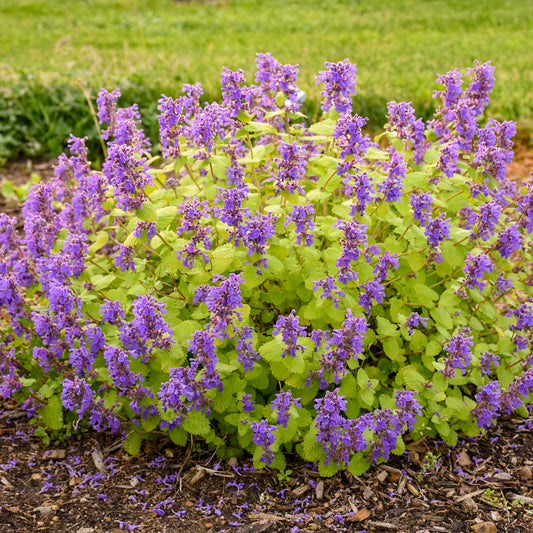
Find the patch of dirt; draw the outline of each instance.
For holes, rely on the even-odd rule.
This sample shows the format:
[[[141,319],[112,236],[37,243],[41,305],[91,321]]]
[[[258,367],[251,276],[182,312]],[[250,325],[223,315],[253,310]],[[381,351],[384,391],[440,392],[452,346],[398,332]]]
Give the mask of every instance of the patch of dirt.
[[[131,457],[121,450],[122,439],[109,434],[84,433],[79,439],[69,438],[62,446],[56,443],[47,448],[34,436],[24,413],[13,406],[6,406],[0,417],[0,533],[41,531],[85,533],[118,533],[122,531],[199,533],[232,532],[236,533],[337,531],[377,533],[478,532],[532,533],[533,529],[533,464],[531,452],[533,420],[504,420],[483,437],[460,440],[456,447],[447,447],[442,442],[430,439],[408,444],[406,453],[357,477],[345,472],[322,480],[312,465],[294,462],[284,477],[269,470],[253,471],[247,461],[219,462],[211,451],[177,449],[166,436],[146,442],[139,456]]]

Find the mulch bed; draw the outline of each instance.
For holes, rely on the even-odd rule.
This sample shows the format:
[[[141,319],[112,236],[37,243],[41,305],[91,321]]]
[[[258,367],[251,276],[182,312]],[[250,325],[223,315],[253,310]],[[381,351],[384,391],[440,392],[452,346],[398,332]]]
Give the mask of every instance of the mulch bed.
[[[491,533],[495,532],[530,533],[533,529],[533,420],[504,419],[484,436],[462,440],[453,449],[434,439],[409,444],[404,456],[395,456],[386,464],[373,467],[360,478],[344,472],[322,480],[313,465],[299,463],[295,457],[284,477],[270,470],[254,471],[247,458],[222,462],[198,443],[191,449],[176,448],[166,436],[146,442],[139,456],[131,457],[121,449],[122,439],[114,435],[89,432],[46,447],[33,433],[26,414],[14,406],[7,406],[0,415],[0,533],[41,531],[87,533],[113,533],[131,531],[160,533],[233,532],[237,533],[330,531],[419,533],[428,532],[458,533],[463,532]]]
[[[138,457],[130,457],[121,448],[122,440],[115,435],[87,432],[47,447],[36,437],[25,413],[13,405],[0,406],[0,533],[21,533],[39,531],[89,533],[115,533],[125,531],[160,533],[234,532],[238,533],[326,531],[420,533],[500,532],[529,533],[533,532],[533,420],[503,419],[484,436],[462,440],[453,449],[433,439],[408,444],[406,455],[392,458],[387,464],[372,467],[365,475],[357,477],[345,472],[328,479],[320,479],[313,465],[300,463],[295,457],[285,476],[269,470],[253,471],[247,458],[221,463],[211,451],[202,451],[200,442],[188,449],[177,449],[166,436],[146,442]],[[0,178],[11,179],[17,185],[24,183],[33,171],[47,179],[52,175],[52,162],[14,164],[0,170]],[[513,178],[525,178],[533,169],[533,152],[530,146],[519,144],[508,174]],[[0,210],[14,216],[20,214],[20,206],[0,195]]]

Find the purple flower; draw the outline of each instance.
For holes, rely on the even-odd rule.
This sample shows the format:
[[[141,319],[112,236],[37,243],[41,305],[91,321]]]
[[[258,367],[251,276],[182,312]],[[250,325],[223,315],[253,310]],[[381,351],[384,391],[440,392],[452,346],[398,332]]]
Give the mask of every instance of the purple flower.
[[[336,141],[336,145],[341,151],[341,158],[346,160],[349,156],[353,156],[356,161],[361,161],[367,150],[372,144],[368,135],[362,133],[362,129],[369,120],[356,114],[352,115],[349,111],[341,115],[335,124],[334,133],[334,137]]]
[[[473,336],[469,335],[470,331],[469,327],[463,327],[460,332],[450,337],[444,348],[449,357],[444,360],[446,366],[442,373],[444,376],[449,378],[454,377],[456,368],[461,368],[463,375],[467,372],[464,370],[469,366],[472,360],[471,349],[473,345]]]
[[[289,419],[289,409],[292,403],[296,408],[301,408],[301,402],[299,398],[293,398],[290,390],[288,391],[283,391],[277,394],[275,398],[272,402],[272,406],[276,407],[275,411],[277,416],[276,423],[284,428],[287,428]]]
[[[291,143],[287,143],[280,141],[278,145],[278,149],[281,157],[272,159],[278,166],[278,171],[273,173],[273,178],[276,189],[276,195],[285,190],[292,194],[297,190],[302,194],[306,194],[303,188],[299,183],[305,176],[307,165],[307,155],[305,149],[296,142]]]
[[[502,209],[500,204],[495,200],[493,200],[484,204],[480,207],[478,216],[476,222],[476,228],[472,233],[471,238],[481,237],[483,240],[487,240],[495,234],[495,229],[500,217]]]
[[[362,292],[359,297],[359,304],[363,306],[366,312],[370,312],[373,305],[372,301],[374,300],[378,303],[381,304],[385,295],[384,289],[382,285],[379,281],[374,280],[370,280],[360,286]]]
[[[294,222],[296,226],[297,244],[302,245],[311,246],[314,241],[314,235],[307,232],[313,230],[315,226],[313,219],[315,212],[315,210],[312,204],[305,206],[294,205],[291,213],[287,217],[285,224],[286,227],[290,222]]]
[[[102,315],[102,322],[107,322],[111,324],[121,324],[125,316],[124,312],[119,301],[114,301],[106,300],[100,307],[100,311]]]
[[[450,218],[445,218],[445,214],[442,214],[435,218],[430,218],[428,222],[424,232],[430,245],[437,248],[443,240],[450,237],[450,230],[451,226],[450,222]]]
[[[269,239],[275,235],[275,226],[278,218],[272,213],[265,215],[261,213],[254,214],[247,213],[245,221],[239,226],[237,231],[234,235],[235,245],[239,247],[241,240],[248,249],[247,255],[251,257],[254,253],[262,256],[266,254],[266,245]],[[268,266],[266,258],[262,258],[252,264],[257,267],[257,274],[261,273],[259,266],[260,264],[264,269]]]
[[[475,68],[471,68],[467,69],[467,75],[473,74],[471,82],[464,95],[464,100],[473,111],[476,116],[481,114],[489,103],[489,96],[494,86],[494,67],[490,65],[490,61],[480,64],[476,59],[475,64]]]
[[[114,186],[118,206],[126,210],[134,210],[140,208],[145,199],[144,192],[145,187],[153,183],[145,157],[140,156],[136,148],[131,145],[111,143],[108,150],[108,156],[103,166],[102,171],[108,180],[110,184]]]
[[[154,222],[138,221],[133,232],[136,238],[142,238],[144,232],[146,232],[146,236],[148,240],[149,240],[156,235],[156,226]]]
[[[363,216],[367,205],[375,199],[373,195],[374,189],[374,185],[371,179],[366,172],[358,171],[355,175],[351,174],[345,174],[343,181],[345,188],[345,194],[348,196],[357,198],[357,204],[352,205],[350,215],[354,218],[356,212]]]
[[[237,360],[242,364],[244,372],[250,371],[254,369],[254,361],[260,360],[258,352],[253,349],[252,339],[253,329],[247,325],[243,325],[239,330],[237,337],[238,337],[236,351],[237,349]]]
[[[213,278],[214,282],[220,281],[219,286],[200,285],[196,291],[193,303],[204,302],[211,313],[211,321],[210,326],[213,330],[218,338],[222,339],[227,338],[227,329],[235,319],[242,320],[242,315],[235,310],[242,306],[242,298],[240,290],[240,285],[244,283],[244,279],[241,274],[237,274],[231,273],[228,279],[216,273]]]
[[[419,221],[421,227],[425,227],[428,223],[430,219],[430,215],[432,211],[432,205],[433,201],[431,197],[430,193],[423,193],[417,194],[413,193],[411,196],[410,204],[413,209],[413,218]]]
[[[230,111],[231,118],[235,118],[246,105],[247,103],[247,92],[242,87],[245,81],[244,72],[243,70],[233,71],[223,66],[223,70],[221,74],[221,84],[223,100],[223,103]]]
[[[481,354],[480,367],[482,376],[491,374],[493,368],[497,368],[499,366],[500,356],[496,355],[489,352],[482,352]]]
[[[341,290],[337,289],[335,282],[335,278],[332,276],[326,276],[326,278],[321,280],[315,281],[313,283],[313,290],[316,291],[321,287],[323,291],[321,298],[326,298],[332,300],[334,304],[335,308],[338,308],[340,303],[340,298],[345,298],[345,293]]]
[[[513,252],[519,250],[522,245],[523,238],[519,230],[519,226],[516,223],[503,230],[499,233],[497,242],[495,245],[495,249],[499,251],[502,257],[509,258]]]
[[[351,111],[352,105],[352,98],[356,93],[356,76],[357,74],[356,65],[346,60],[335,63],[325,62],[327,69],[319,72],[316,84],[324,83],[321,95],[325,98],[322,102],[322,111],[328,112],[333,106],[336,112],[343,113]]]
[[[300,326],[298,314],[297,316],[294,309],[292,310],[289,316],[279,316],[272,334],[276,335],[281,333],[283,342],[286,346],[281,355],[283,358],[289,355],[294,358],[298,351],[304,351],[304,346],[298,344],[298,336],[304,337],[308,335],[304,327]]]
[[[216,354],[215,338],[211,330],[204,329],[195,331],[192,339],[189,344],[189,349],[195,357],[191,361],[191,368],[196,370],[201,366],[204,368],[200,382],[205,389],[216,389],[220,392],[224,389],[216,365],[218,362],[218,358]]]
[[[367,244],[368,238],[366,232],[367,226],[354,221],[347,222],[339,219],[333,225],[339,227],[344,233],[344,237],[340,239],[343,249],[341,256],[336,262],[336,266],[340,269],[339,274],[339,281],[345,285],[348,281],[357,279],[357,272],[352,269],[351,265],[351,261],[357,261],[361,253],[361,245]]]
[[[475,398],[478,403],[472,412],[474,417],[478,419],[478,427],[485,428],[495,424],[495,420],[500,414],[500,399],[502,392],[500,385],[497,381],[492,381],[480,389]]]
[[[152,295],[147,296],[138,296],[134,302],[132,310],[134,318],[131,322],[121,324],[120,338],[125,347],[131,350],[138,355],[144,355],[151,354],[153,348],[169,349],[172,342],[173,331],[162,317],[166,312],[165,304],[156,300]]]
[[[428,324],[428,318],[421,317],[417,312],[412,312],[405,323],[405,327],[407,327],[409,335],[413,335],[413,328],[418,327],[421,325],[426,328]]]
[[[199,202],[195,197],[191,201],[182,203],[178,208],[178,213],[182,215],[181,225],[176,228],[177,235],[182,235],[188,232],[192,233],[191,239],[184,250],[177,251],[177,257],[183,260],[183,265],[187,268],[192,268],[194,264],[194,259],[199,256],[203,258],[205,263],[208,263],[209,259],[208,255],[199,248],[202,243],[205,251],[211,248],[212,242],[209,236],[211,229],[209,226],[206,227],[201,224],[202,219],[209,216],[207,201]]]
[[[387,175],[385,179],[378,187],[379,191],[383,193],[384,197],[387,202],[393,202],[397,201],[401,198],[403,187],[403,180],[405,177],[407,170],[407,165],[403,158],[402,154],[391,147],[389,150],[390,156],[390,160],[385,162],[383,168]]]
[[[376,276],[376,280],[381,282],[385,280],[389,273],[392,268],[398,269],[399,265],[399,262],[397,254],[390,254],[387,250],[379,259],[378,263],[374,265],[373,272]]]
[[[422,412],[422,407],[415,397],[418,393],[418,391],[402,390],[395,391],[395,402],[396,406],[399,410],[398,415],[401,425],[406,424],[409,430],[412,430],[416,421],[416,415],[420,415]]]
[[[251,401],[252,395],[248,394],[243,394],[241,398],[243,408],[244,413],[253,411],[255,408],[255,402]]]
[[[450,178],[456,173],[460,173],[460,169],[458,165],[459,151],[459,146],[457,141],[452,141],[441,147],[439,157],[436,164],[437,168],[444,173],[444,175]]]
[[[96,101],[98,109],[97,115],[100,124],[112,124],[115,119],[116,107],[117,101],[121,94],[119,88],[115,88],[111,93],[101,87]]]
[[[494,269],[494,265],[491,260],[490,257],[485,254],[472,255],[470,252],[465,261],[466,264],[463,270],[466,277],[464,282],[466,287],[471,288],[477,287],[481,292],[485,286],[485,282],[480,279],[484,277],[484,273],[491,273]]]
[[[262,419],[260,422],[252,421],[251,427],[253,434],[253,443],[263,448],[263,451],[260,460],[267,465],[271,465],[274,458],[274,454],[270,447],[274,443],[275,439],[273,432],[277,429],[275,425],[270,425],[266,419]]]
[[[82,418],[85,412],[91,405],[95,396],[94,392],[86,381],[78,376],[74,376],[73,380],[66,378],[63,380],[62,403],[65,408],[71,411],[75,410],[79,417]]]
[[[249,188],[245,185],[240,185],[231,189],[218,188],[217,195],[215,201],[216,203],[223,202],[223,208],[217,208],[216,212],[221,221],[231,226],[237,227],[243,222],[246,209],[242,207],[243,201],[249,197]]]
[[[109,373],[115,386],[120,389],[122,393],[127,389],[134,386],[138,380],[142,380],[142,374],[135,375],[130,368],[130,364],[129,353],[122,349],[111,346],[107,346],[104,351],[104,358],[106,362]]]
[[[420,164],[423,159],[425,151],[424,140],[424,132],[425,128],[423,120],[415,118],[414,110],[409,102],[402,102],[398,103],[392,101],[387,104],[388,112],[388,129],[397,133],[398,138],[404,140],[406,145],[409,142],[415,154],[415,163]]]
[[[127,270],[131,270],[135,273],[135,267],[134,256],[135,252],[133,247],[128,246],[118,243],[116,249],[118,249],[118,254],[115,254],[115,266],[120,268],[121,272],[125,272]]]

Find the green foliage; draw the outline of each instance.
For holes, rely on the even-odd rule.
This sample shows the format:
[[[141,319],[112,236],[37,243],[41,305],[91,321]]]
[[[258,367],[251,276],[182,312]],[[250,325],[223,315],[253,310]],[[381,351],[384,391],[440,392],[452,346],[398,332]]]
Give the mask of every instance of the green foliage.
[[[57,219],[59,225],[48,250],[30,254],[33,235],[2,248],[5,269],[16,267],[0,279],[10,291],[23,265],[33,277],[16,285],[12,300],[2,300],[2,356],[14,365],[1,365],[7,380],[15,379],[14,398],[36,400],[43,426],[48,430],[88,424],[126,430],[125,449],[135,456],[145,436],[156,430],[165,432],[179,446],[198,439],[224,457],[248,451],[258,469],[266,464],[286,473],[286,455],[296,451],[306,461],[318,462],[320,475],[328,476],[345,467],[356,476],[391,453],[403,453],[407,439],[431,434],[454,446],[460,432],[470,435],[480,432],[479,392],[497,380],[502,393],[526,400],[529,382],[516,385],[527,370],[530,345],[528,322],[519,327],[517,304],[531,301],[532,254],[522,202],[531,201],[526,185],[515,190],[477,161],[474,150],[462,151],[459,171],[447,178],[442,170],[442,154],[449,144],[441,143],[432,129],[424,132],[427,151],[421,159],[390,125],[375,144],[362,133],[355,153],[345,155],[340,127],[346,118],[333,111],[307,129],[301,115],[286,110],[284,93],[268,95],[281,103],[275,111],[238,114],[226,135],[211,132],[212,148],[179,132],[180,153],[167,159],[153,158],[147,164],[152,182],[133,192],[108,176],[111,157],[103,174],[81,158],[68,160],[75,168],[49,186],[57,195],[39,203],[39,194],[47,195],[47,185],[33,187],[27,207],[27,229],[38,215],[30,210],[48,209],[46,222]],[[91,215],[75,221],[68,191],[78,191],[88,180],[105,175],[107,188]],[[412,205],[412,195],[427,194],[432,197],[431,220],[449,220],[449,233],[435,245]],[[486,221],[479,215],[490,195],[501,199],[500,215],[485,236],[475,234]],[[516,223],[524,242],[509,255],[499,253],[501,232]],[[233,171],[241,172],[243,195],[237,210],[222,196],[237,189],[226,177]],[[490,256],[491,267],[473,279],[464,267],[474,254]],[[75,226],[87,248],[80,270],[75,272],[71,244]],[[363,208],[354,182],[363,175],[371,179],[371,197]],[[137,177],[148,154],[139,150],[127,170]],[[293,215],[301,208],[311,209],[305,222],[309,241]],[[287,146],[303,153],[299,160],[285,161]],[[94,356],[86,368],[79,369],[82,349]],[[486,367],[486,352],[499,355],[499,364]],[[479,218],[469,228],[465,218],[465,206]],[[395,157],[404,163],[391,185]],[[102,342],[93,347],[92,329],[102,333]],[[410,407],[401,404],[404,391],[412,391]],[[499,290],[502,274],[513,286]],[[294,173],[281,177],[284,161]],[[116,316],[109,318],[109,303],[115,305]],[[393,187],[399,188],[394,199],[386,198]],[[131,261],[121,258],[125,246]],[[46,320],[63,325],[55,330]],[[21,306],[12,309],[17,296]]]

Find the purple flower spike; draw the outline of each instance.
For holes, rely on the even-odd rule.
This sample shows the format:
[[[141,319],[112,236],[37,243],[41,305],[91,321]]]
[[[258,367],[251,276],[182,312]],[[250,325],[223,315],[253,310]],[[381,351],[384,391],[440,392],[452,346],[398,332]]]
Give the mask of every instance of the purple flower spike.
[[[337,63],[328,62],[324,63],[328,70],[321,71],[317,77],[317,85],[323,82],[324,86],[320,94],[325,98],[322,102],[322,110],[326,112],[333,107],[337,112],[344,113],[352,110],[352,98],[356,93],[356,76],[357,74],[356,65],[346,59]]]

